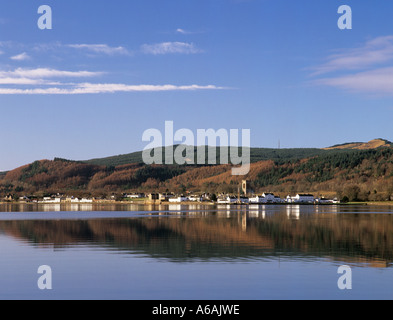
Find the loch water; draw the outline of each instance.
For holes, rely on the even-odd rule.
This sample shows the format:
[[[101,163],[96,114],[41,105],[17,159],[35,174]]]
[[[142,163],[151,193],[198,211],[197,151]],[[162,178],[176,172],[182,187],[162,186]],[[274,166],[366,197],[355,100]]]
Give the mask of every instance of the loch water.
[[[385,206],[343,205],[263,205],[234,206],[222,205],[167,205],[153,206],[116,204],[110,205],[80,204],[71,205],[3,204],[0,208],[0,300],[36,299],[119,300],[220,300],[321,299],[393,299],[393,207]],[[39,288],[44,276],[50,277],[51,289]],[[351,288],[340,288],[344,275]],[[39,272],[39,266],[49,266],[50,273]],[[342,266],[346,268],[346,273],[338,272]]]

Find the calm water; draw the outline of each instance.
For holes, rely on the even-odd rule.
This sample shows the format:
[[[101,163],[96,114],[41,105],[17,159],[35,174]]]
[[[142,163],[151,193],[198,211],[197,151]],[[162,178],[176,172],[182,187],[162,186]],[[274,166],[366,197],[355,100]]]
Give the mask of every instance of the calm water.
[[[0,299],[96,299],[167,300],[188,299],[199,300],[222,299],[234,300],[289,299],[393,299],[393,207],[353,206],[282,206],[266,205],[245,207],[213,206],[134,206],[130,205],[96,206],[87,204],[65,207],[58,205],[0,205]],[[50,266],[52,273],[52,290],[39,290],[37,283],[41,275],[36,272],[41,265]],[[339,290],[337,283],[341,275],[336,272],[341,264],[351,267],[352,290]]]

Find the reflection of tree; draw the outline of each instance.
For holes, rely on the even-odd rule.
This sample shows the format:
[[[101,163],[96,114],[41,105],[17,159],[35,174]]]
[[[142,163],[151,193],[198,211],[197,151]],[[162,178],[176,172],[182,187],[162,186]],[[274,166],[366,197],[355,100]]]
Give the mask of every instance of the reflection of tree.
[[[0,222],[0,231],[19,238],[27,239],[30,243],[42,245],[49,244],[59,247],[82,244],[91,244],[128,252],[138,252],[160,258],[167,258],[175,260],[196,259],[268,257],[272,255],[292,255],[310,257],[330,257],[342,261],[377,261],[382,260],[389,264],[393,259],[393,216],[380,214],[341,214],[337,215],[327,214],[300,215],[299,220],[293,219],[281,212],[261,218],[251,218],[243,212],[237,212],[225,219],[219,212],[206,215],[199,215],[172,217],[157,217],[81,220],[57,220],[5,221]]]

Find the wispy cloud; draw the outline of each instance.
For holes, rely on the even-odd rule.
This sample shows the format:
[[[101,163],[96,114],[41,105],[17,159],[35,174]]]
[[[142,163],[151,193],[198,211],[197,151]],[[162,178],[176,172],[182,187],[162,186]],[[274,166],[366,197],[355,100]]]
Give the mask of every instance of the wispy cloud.
[[[65,95],[88,94],[113,93],[124,92],[152,92],[175,91],[185,91],[208,90],[219,90],[223,88],[212,85],[203,86],[197,85],[178,86],[174,85],[137,85],[115,84],[105,84],[83,83],[78,84],[73,84],[66,88],[53,87],[45,88],[31,88],[27,89],[15,88],[0,88],[0,95]]]
[[[382,36],[368,41],[362,46],[355,48],[344,50],[340,50],[338,53],[328,56],[325,63],[313,68],[311,76],[315,78],[310,82],[313,84],[333,87],[353,92],[358,92],[372,94],[388,94],[393,95],[393,36]]]
[[[352,74],[320,79],[314,81],[315,84],[334,87],[342,89],[349,90],[354,92],[358,92],[376,94],[386,94],[393,95],[393,67],[387,67],[368,71],[360,72]]]
[[[0,78],[8,77],[17,78],[29,78],[33,79],[42,78],[51,78],[56,77],[54,78],[65,77],[72,78],[89,77],[93,77],[98,76],[103,74],[103,72],[78,71],[67,71],[48,68],[38,68],[32,69],[22,68],[18,68],[11,71],[0,71]]]
[[[6,48],[8,52],[10,49],[14,51],[17,49],[25,51],[10,58],[15,61],[20,61],[31,60],[31,56],[26,52],[40,53],[44,52],[45,53],[53,52],[57,55],[62,56],[69,54],[74,50],[77,53],[92,57],[101,56],[132,56],[139,50],[131,50],[122,46],[111,46],[107,44],[88,44],[84,43],[64,44],[60,42],[33,44],[35,45],[29,45],[11,42],[0,42],[0,48]],[[152,44],[142,44],[139,49],[143,54],[159,55],[172,54],[195,54],[204,52],[193,43],[181,42],[164,42]],[[191,32],[179,28],[175,32],[183,34],[188,34]],[[1,50],[0,53],[5,50]]]
[[[187,35],[188,34],[192,34],[192,32],[185,30],[181,28],[177,28],[179,29],[176,29],[176,33]]]
[[[68,71],[45,68],[28,69],[22,68],[18,68],[10,71],[0,71],[0,84],[3,85],[61,85],[61,82],[50,80],[47,79],[58,78],[81,78],[94,77],[104,74],[101,72],[79,71]]]
[[[113,84],[101,84],[83,83],[78,85],[76,89],[75,93],[104,93],[127,92],[149,92],[172,91],[185,91],[208,90],[215,90],[224,89],[224,88],[211,85],[202,86],[200,85],[182,85],[182,86],[166,84],[167,85],[148,85],[144,84],[140,85]]]
[[[58,95],[93,94],[127,92],[153,92],[176,91],[218,90],[227,88],[211,85],[173,85],[169,84],[161,85],[149,85],[147,84],[133,85],[118,83],[96,83],[84,82],[80,83],[76,82],[53,81],[53,79],[66,79],[89,78],[101,76],[103,72],[77,71],[69,71],[46,68],[27,69],[21,68],[9,71],[0,71],[0,85],[4,85],[0,89],[0,95]]]
[[[323,64],[313,68],[313,75],[317,75],[337,71],[353,70],[362,69],[379,64],[385,63],[393,60],[393,36],[382,36],[384,37],[379,37],[366,42],[363,46],[356,48],[341,50],[337,53],[329,56]]]
[[[193,54],[200,53],[203,51],[199,49],[192,43],[178,42],[162,42],[164,43],[150,44],[146,44],[142,45],[141,49],[143,53],[156,55],[171,54]]]
[[[130,55],[131,53],[130,51],[125,48],[121,46],[116,47],[112,47],[106,44],[69,44],[71,45],[66,45],[66,46],[71,48],[84,50],[98,54],[113,55]]]
[[[184,34],[188,34],[189,32],[183,29],[179,28],[177,30],[176,28],[176,33]]]
[[[15,61],[22,61],[29,60],[32,58],[25,52],[22,53],[14,56],[13,56],[9,59],[11,59]]]
[[[199,34],[207,32],[204,30],[190,30],[181,28],[177,28],[175,31],[176,34],[187,35]]]
[[[44,79],[34,79],[22,77],[15,78],[9,77],[3,77],[1,78],[0,79],[0,84],[3,85],[60,85],[60,82],[48,81]]]

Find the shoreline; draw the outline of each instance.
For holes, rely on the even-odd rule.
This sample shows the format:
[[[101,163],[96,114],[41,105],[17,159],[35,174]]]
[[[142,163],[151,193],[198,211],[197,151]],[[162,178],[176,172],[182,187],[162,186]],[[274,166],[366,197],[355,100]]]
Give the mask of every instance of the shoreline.
[[[64,206],[77,205],[205,205],[212,206],[216,205],[233,206],[268,205],[311,205],[315,206],[319,205],[323,206],[342,205],[350,205],[373,206],[393,206],[393,201],[379,201],[371,202],[373,201],[361,202],[335,203],[220,203],[207,201],[205,202],[193,201],[173,202],[156,200],[156,201],[147,200],[131,201],[118,201],[110,200],[106,201],[81,202],[77,203],[64,202],[44,203],[30,202],[10,201],[6,202],[4,201],[0,201],[0,205],[44,205],[60,205]]]

